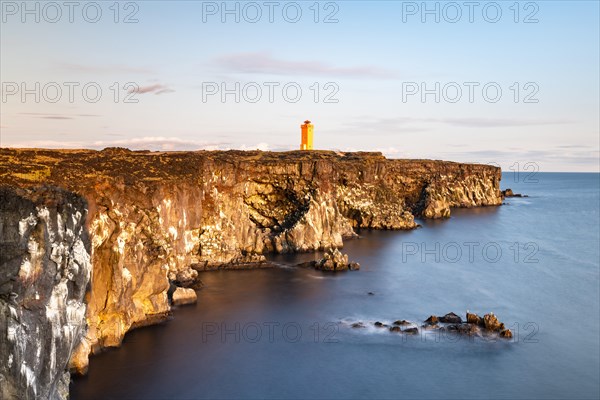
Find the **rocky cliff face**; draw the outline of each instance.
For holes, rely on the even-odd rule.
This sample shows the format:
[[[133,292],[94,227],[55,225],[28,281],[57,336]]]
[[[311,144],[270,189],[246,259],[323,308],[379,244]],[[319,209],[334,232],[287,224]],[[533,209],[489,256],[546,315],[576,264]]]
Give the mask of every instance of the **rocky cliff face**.
[[[118,346],[127,330],[164,319],[170,310],[167,293],[171,282],[179,284],[193,280],[198,271],[263,261],[265,253],[301,252],[343,246],[343,238],[355,236],[353,228],[396,229],[416,228],[415,217],[436,218],[449,217],[451,207],[470,207],[501,204],[500,170],[494,167],[425,160],[388,160],[378,153],[355,153],[341,154],[321,151],[276,153],[231,151],[227,152],[189,152],[185,153],[133,152],[122,149],[107,149],[102,152],[0,149],[0,185],[9,188],[36,188],[42,184],[65,189],[74,198],[84,198],[89,205],[85,233],[89,233],[92,270],[91,286],[87,295],[86,329],[71,359],[71,369],[82,373],[86,370],[88,355],[105,347]],[[3,211],[2,219],[14,224],[18,215]],[[69,351],[60,354],[68,358]]]
[[[84,297],[91,273],[90,244],[85,223],[87,208],[85,200],[81,197],[57,188],[41,188],[30,190],[5,188],[0,188],[0,241],[2,248],[0,255],[0,353],[0,398],[11,399],[64,398],[68,393],[69,380],[68,363],[74,348],[78,345],[86,326]]]

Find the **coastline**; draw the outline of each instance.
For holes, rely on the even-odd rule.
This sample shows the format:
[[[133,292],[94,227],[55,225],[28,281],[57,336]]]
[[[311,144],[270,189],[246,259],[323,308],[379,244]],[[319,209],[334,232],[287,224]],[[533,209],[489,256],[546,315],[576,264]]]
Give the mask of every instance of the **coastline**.
[[[64,257],[63,281],[90,288],[74,300],[85,312],[85,318],[74,324],[83,328],[72,333],[69,349],[60,356],[70,358],[70,370],[75,373],[86,373],[89,355],[110,347],[118,347],[129,330],[168,319],[171,307],[167,293],[172,282],[192,282],[200,270],[228,268],[243,269],[264,266],[264,254],[306,252],[342,247],[344,238],[355,236],[354,229],[415,229],[414,216],[429,219],[449,218],[452,207],[496,206],[502,204],[500,168],[484,165],[425,160],[389,160],[377,153],[294,152],[279,153],[230,151],[226,152],[136,152],[115,148],[101,151],[76,151],[0,149],[0,185],[15,198],[14,207],[2,215],[5,228],[18,243],[34,241],[50,255],[57,246],[72,248],[68,241],[74,239],[83,242],[81,253],[90,276],[75,273],[68,252]],[[44,256],[33,265],[34,274],[21,274],[23,262],[34,258],[30,252],[16,257],[14,270],[21,286],[11,288],[25,301],[40,295],[27,291],[25,287],[35,287],[50,267]],[[70,233],[61,228],[71,216],[61,204],[48,202],[48,193],[66,191],[84,204],[77,212],[85,219],[85,227]],[[30,381],[24,391],[40,385],[43,391],[64,392],[64,372],[60,382],[56,379],[60,366],[48,372],[45,383]],[[14,307],[17,313],[39,315],[39,311],[20,308],[18,301]],[[13,354],[19,347],[27,358],[24,344],[11,343]],[[53,207],[60,216],[46,219],[47,210]],[[35,371],[46,360],[28,360]],[[66,318],[69,313],[64,304],[55,311]],[[25,219],[32,230],[18,231]],[[42,335],[31,339],[37,344],[47,339]],[[29,204],[28,211],[20,210],[22,202]],[[16,369],[7,376],[20,376]],[[46,234],[33,234],[46,228]],[[36,301],[51,301],[49,296]]]

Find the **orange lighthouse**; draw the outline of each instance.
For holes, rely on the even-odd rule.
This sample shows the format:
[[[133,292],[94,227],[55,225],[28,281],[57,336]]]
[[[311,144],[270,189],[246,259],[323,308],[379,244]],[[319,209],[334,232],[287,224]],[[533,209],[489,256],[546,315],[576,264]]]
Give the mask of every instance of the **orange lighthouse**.
[[[306,120],[301,126],[301,145],[300,150],[313,150],[313,129],[314,127],[310,120]]]

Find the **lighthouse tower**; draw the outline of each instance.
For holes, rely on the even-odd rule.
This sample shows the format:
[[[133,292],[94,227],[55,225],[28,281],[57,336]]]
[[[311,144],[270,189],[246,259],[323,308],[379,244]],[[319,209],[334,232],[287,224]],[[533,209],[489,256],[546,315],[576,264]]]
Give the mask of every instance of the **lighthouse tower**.
[[[313,129],[314,127],[310,120],[306,120],[301,126],[301,145],[300,150],[313,150]]]

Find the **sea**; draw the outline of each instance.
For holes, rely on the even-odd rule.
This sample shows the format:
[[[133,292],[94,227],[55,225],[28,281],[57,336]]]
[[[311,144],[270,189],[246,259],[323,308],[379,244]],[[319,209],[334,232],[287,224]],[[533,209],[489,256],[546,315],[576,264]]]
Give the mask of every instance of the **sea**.
[[[346,241],[343,252],[362,266],[359,271],[327,273],[294,266],[320,257],[320,253],[271,256],[276,268],[255,270],[206,272],[199,275],[205,286],[198,293],[198,304],[174,308],[172,321],[128,332],[121,347],[91,357],[88,376],[71,380],[71,399],[191,399],[320,398],[335,399],[382,398],[457,398],[598,399],[600,395],[600,189],[599,173],[539,173],[529,176],[504,173],[501,186],[528,196],[507,198],[503,206],[453,210],[451,219],[440,221],[419,221],[421,228],[410,231],[359,231],[360,238]],[[459,336],[436,331],[422,331],[415,335],[401,334],[373,326],[378,321],[388,325],[401,318],[420,326],[427,317],[453,312],[464,317],[466,310],[481,315],[492,312],[513,332],[512,340],[488,336]],[[360,321],[365,328],[351,327]]]

